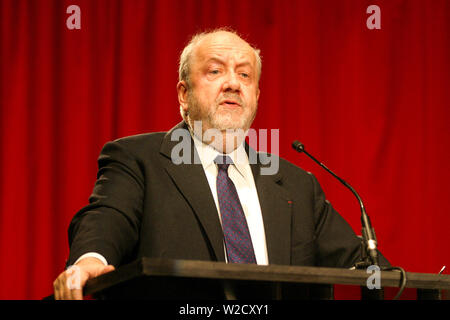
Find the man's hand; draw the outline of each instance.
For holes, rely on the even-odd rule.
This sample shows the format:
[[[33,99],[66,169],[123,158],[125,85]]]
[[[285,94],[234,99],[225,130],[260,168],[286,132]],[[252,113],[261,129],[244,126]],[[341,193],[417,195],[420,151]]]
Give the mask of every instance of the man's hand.
[[[83,300],[83,295],[82,290],[87,280],[101,275],[114,270],[114,266],[110,265],[105,266],[98,258],[88,257],[81,260],[73,266],[61,273],[53,283],[55,300]]]

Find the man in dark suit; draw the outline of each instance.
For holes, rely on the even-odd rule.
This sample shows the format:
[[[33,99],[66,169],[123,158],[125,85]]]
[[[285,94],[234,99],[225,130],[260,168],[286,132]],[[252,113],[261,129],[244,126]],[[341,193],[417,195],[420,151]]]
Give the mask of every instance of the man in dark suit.
[[[195,36],[183,51],[180,60],[180,79],[177,88],[183,122],[168,132],[144,134],[120,139],[106,144],[99,158],[98,179],[88,205],[76,214],[69,228],[70,255],[68,265],[75,264],[80,272],[82,286],[88,279],[112,270],[116,267],[140,257],[153,257],[266,264],[342,267],[350,267],[360,259],[360,242],[350,227],[328,202],[314,176],[282,159],[272,155],[270,159],[271,164],[276,163],[277,171],[267,175],[267,162],[244,142],[245,136],[256,114],[261,70],[260,52],[231,31],[217,30]],[[60,299],[82,299],[81,287],[67,288],[68,273],[64,271],[54,282],[55,298]],[[238,226],[228,221],[230,216],[240,216]],[[227,155],[231,163],[223,168],[223,155]],[[234,241],[239,238],[238,246]]]

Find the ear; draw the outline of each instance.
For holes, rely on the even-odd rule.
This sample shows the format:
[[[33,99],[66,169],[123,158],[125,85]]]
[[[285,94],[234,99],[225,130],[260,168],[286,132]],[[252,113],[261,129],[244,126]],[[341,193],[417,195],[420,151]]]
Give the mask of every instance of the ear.
[[[177,87],[178,99],[179,103],[185,113],[188,109],[188,88],[187,84],[184,80],[177,82]]]

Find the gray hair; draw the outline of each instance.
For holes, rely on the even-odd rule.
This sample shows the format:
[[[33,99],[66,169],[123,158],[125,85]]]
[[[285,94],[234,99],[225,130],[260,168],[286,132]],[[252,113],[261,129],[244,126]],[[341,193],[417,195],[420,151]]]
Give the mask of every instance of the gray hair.
[[[198,43],[207,36],[211,34],[219,32],[224,31],[234,34],[244,41],[235,31],[228,28],[220,28],[200,33],[194,35],[186,46],[183,50],[180,56],[179,65],[179,81],[185,81],[190,88],[189,78],[190,70],[190,62],[193,51]],[[250,45],[254,52],[257,64],[257,70],[258,82],[261,74],[262,64],[262,60],[260,54],[260,50]]]

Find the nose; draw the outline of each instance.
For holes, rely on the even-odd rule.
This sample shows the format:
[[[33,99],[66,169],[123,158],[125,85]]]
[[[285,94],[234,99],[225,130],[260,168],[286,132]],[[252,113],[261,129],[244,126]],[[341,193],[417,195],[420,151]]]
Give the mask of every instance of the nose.
[[[223,85],[223,90],[226,92],[239,92],[241,84],[238,78],[238,77],[237,73],[233,72],[229,72],[227,75],[227,76]]]

